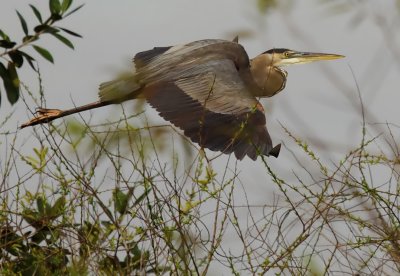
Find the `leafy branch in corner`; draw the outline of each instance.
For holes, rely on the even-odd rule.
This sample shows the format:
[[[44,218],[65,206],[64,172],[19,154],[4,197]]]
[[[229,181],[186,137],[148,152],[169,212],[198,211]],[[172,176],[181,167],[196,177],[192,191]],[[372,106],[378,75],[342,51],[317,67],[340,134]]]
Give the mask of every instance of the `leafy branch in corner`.
[[[52,54],[46,49],[34,43],[44,34],[50,34],[68,47],[74,50],[74,45],[65,35],[80,37],[82,36],[72,31],[55,25],[55,24],[81,9],[84,5],[80,5],[76,8],[72,8],[73,0],[49,0],[49,6],[50,16],[44,20],[40,11],[32,4],[29,5],[39,24],[30,29],[26,20],[20,12],[16,11],[18,17],[24,34],[24,36],[19,44],[3,31],[0,28],[0,48],[5,49],[0,54],[0,77],[3,81],[3,85],[9,102],[13,104],[18,101],[20,93],[20,83],[17,70],[22,67],[25,60],[33,70],[37,70],[34,63],[35,58],[25,52],[25,47],[30,46],[42,57],[52,63],[55,63]],[[1,92],[0,94],[0,105],[1,103]]]

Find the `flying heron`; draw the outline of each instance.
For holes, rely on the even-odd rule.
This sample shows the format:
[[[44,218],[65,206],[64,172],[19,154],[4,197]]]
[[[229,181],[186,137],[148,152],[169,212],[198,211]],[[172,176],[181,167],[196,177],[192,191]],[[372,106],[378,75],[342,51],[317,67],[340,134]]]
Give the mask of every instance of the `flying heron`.
[[[273,96],[284,89],[288,73],[280,67],[287,65],[307,63],[322,60],[331,60],[344,57],[334,54],[303,52],[280,48],[272,49],[262,53],[251,60],[236,38],[232,41],[210,39],[197,41],[182,45],[167,47],[156,47],[150,50],[137,53],[133,60],[136,69],[131,75],[101,84],[99,91],[99,100],[89,104],[66,110],[38,108],[35,118],[21,126],[21,128],[49,122],[55,119],[79,112],[143,97],[161,116],[183,130],[184,134],[202,147],[228,154],[233,153],[239,161],[247,155],[254,160],[260,155],[277,157],[280,150],[280,144],[274,147],[266,127],[266,119],[264,110],[257,98]]]

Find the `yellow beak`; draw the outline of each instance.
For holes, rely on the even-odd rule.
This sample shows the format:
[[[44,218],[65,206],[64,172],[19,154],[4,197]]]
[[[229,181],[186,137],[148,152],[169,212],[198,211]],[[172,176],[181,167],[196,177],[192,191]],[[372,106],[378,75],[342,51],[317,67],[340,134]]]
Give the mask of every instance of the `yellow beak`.
[[[298,64],[310,63],[310,62],[326,60],[333,60],[343,58],[346,56],[335,54],[324,53],[304,52],[298,52],[292,51],[294,52],[289,52],[283,57],[281,61],[281,65]]]

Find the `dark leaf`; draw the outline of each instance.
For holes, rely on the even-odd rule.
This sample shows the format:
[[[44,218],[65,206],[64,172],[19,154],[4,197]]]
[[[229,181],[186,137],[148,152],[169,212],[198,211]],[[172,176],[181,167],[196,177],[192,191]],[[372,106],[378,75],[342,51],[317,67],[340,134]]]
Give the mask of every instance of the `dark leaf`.
[[[63,196],[56,200],[56,201],[53,206],[52,206],[50,215],[56,217],[57,217],[63,214],[64,209],[66,201],[64,196],[63,198]]]
[[[16,67],[20,68],[23,64],[23,57],[20,51],[16,50],[17,51],[11,51],[9,54],[9,55],[11,59],[15,65]]]
[[[11,244],[11,246],[7,246],[5,249],[7,252],[16,257],[18,257],[20,255],[20,251],[18,246],[12,246],[15,244]]]
[[[65,32],[73,36],[80,37],[81,38],[83,37],[79,34],[64,28],[60,28],[62,27],[58,28],[62,30]]]
[[[59,0],[50,0],[49,5],[50,11],[52,15],[59,15],[61,11],[61,6]]]
[[[35,59],[29,55],[24,52],[20,51],[21,55],[26,59],[31,67],[34,71],[38,71],[37,70],[34,64],[33,65],[33,61],[35,61]]]
[[[26,36],[27,34],[28,36],[28,27],[26,22],[22,15],[17,11],[16,11],[18,16],[23,30]]]
[[[151,190],[150,188],[149,188],[145,190],[142,195],[139,196],[133,204],[133,206],[135,206],[139,204],[139,202],[140,204],[142,200],[145,199]]]
[[[40,23],[43,23],[42,18],[42,17],[39,11],[36,7],[31,4],[29,6],[31,7],[36,17]]]
[[[5,66],[0,62],[0,77],[2,78],[7,75],[7,70]]]
[[[40,243],[45,240],[48,233],[48,230],[46,229],[40,229],[39,231],[34,234],[31,238],[32,241],[38,244],[39,243]]]
[[[84,6],[84,4],[81,5],[77,7],[71,11],[64,15],[64,18],[76,12]]]
[[[59,30],[46,24],[41,24],[43,25],[39,25],[34,28],[34,30],[36,33],[41,32],[50,33],[54,33],[59,32]]]
[[[141,251],[138,246],[138,244],[134,242],[129,244],[130,248],[129,252],[134,255],[135,258],[139,257],[140,258],[142,252]]]
[[[61,7],[62,12],[64,12],[68,10],[71,5],[73,1],[74,0],[63,0]]]
[[[59,14],[53,14],[52,13],[51,18],[53,21],[57,21],[62,19],[62,16]]]
[[[119,190],[118,188],[114,190],[114,206],[117,211],[121,214],[124,214],[126,211],[128,203],[128,195],[123,193],[120,189]]]
[[[11,62],[9,62],[8,65],[8,73],[10,77],[11,82],[11,86],[10,87],[7,91],[7,96],[10,103],[13,104],[17,102],[19,98],[20,86],[20,82],[16,69],[15,64]]]
[[[8,75],[6,67],[0,62],[0,77],[3,81],[4,88],[6,89],[6,83],[8,80]],[[1,102],[1,93],[0,95],[0,104]]]
[[[19,97],[19,79],[16,70],[15,66],[11,61],[10,63],[9,61],[7,69],[1,62],[0,65],[0,76],[3,80],[4,87],[6,91],[7,97],[10,103],[13,104],[18,101]]]
[[[47,50],[41,47],[36,45],[32,45],[32,46],[41,56],[47,60],[52,63],[54,63],[54,60],[50,52]]]
[[[52,206],[48,203],[46,201],[45,206],[45,212],[46,216],[50,216],[51,214],[51,212]]]
[[[17,44],[14,42],[12,42],[8,40],[0,40],[0,47],[8,49],[12,48]]]
[[[56,33],[52,33],[52,35],[58,39],[63,43],[69,47],[69,48],[74,49],[74,46],[71,41],[66,38],[63,36]]]
[[[28,35],[24,37],[23,40],[24,44],[25,43],[29,42],[27,41],[32,42],[38,40],[38,37],[32,36],[33,35]]]
[[[39,197],[36,199],[37,209],[39,213],[39,214],[44,215],[45,213],[45,207],[44,209],[45,203],[42,197]]]
[[[14,256],[18,256],[19,251],[24,249],[23,239],[24,238],[17,234],[17,233],[12,227],[8,227],[7,226],[0,228],[0,237],[2,244],[2,249],[6,250],[6,251]]]

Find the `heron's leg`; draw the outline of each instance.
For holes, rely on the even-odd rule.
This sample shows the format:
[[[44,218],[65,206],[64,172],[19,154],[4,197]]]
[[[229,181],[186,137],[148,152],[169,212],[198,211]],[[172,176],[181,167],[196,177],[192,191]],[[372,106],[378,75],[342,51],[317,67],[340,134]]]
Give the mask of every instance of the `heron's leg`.
[[[41,117],[45,117],[47,118],[57,116],[59,116],[63,111],[59,109],[51,109],[41,108],[37,108],[36,110],[36,114],[39,116],[37,118]]]
[[[54,109],[37,108],[36,110],[35,117],[26,123],[22,124],[20,128],[24,128],[28,126],[31,126],[39,124],[48,123],[58,118],[59,118],[84,111],[116,103],[111,101],[100,102],[102,101],[98,101],[96,102],[95,102],[69,109],[64,110]]]

